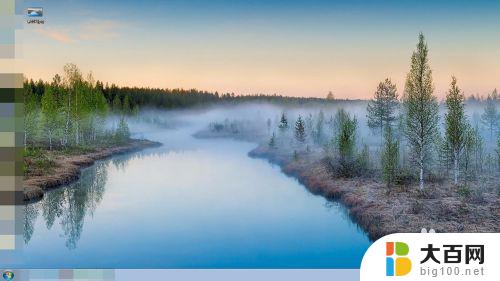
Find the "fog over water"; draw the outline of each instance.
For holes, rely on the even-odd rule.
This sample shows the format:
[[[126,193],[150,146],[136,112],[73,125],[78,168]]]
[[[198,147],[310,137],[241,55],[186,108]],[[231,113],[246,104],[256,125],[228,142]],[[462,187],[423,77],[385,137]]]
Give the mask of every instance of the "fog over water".
[[[278,166],[271,164],[266,159],[253,159],[248,154],[258,143],[230,138],[200,138],[193,135],[208,128],[215,122],[227,123],[236,122],[242,128],[249,128],[264,141],[275,131],[281,113],[285,111],[292,127],[298,115],[315,117],[321,109],[327,121],[341,106],[358,119],[358,144],[367,143],[375,153],[381,139],[366,127],[366,101],[328,105],[280,106],[268,104],[250,104],[212,107],[193,110],[175,110],[170,111],[144,110],[136,117],[130,117],[128,121],[132,136],[162,142],[162,146],[103,160],[83,170],[81,179],[67,186],[48,192],[42,201],[27,206],[26,211],[23,252],[5,266],[32,268],[50,267],[63,268],[126,268],[130,267],[177,268],[357,268],[366,249],[371,243],[364,232],[350,219],[342,205],[311,194],[294,178],[284,175]],[[481,114],[482,106],[467,107],[471,122]],[[108,126],[114,126],[116,120],[110,119]],[[327,137],[332,133],[325,129]],[[481,128],[483,136],[488,132]]]
[[[246,154],[258,144],[232,139],[194,139],[193,134],[205,128],[213,120],[221,118],[251,118],[265,120],[281,109],[272,106],[253,106],[177,112],[150,112],[141,114],[142,118],[151,117],[157,121],[129,121],[133,136],[163,142],[163,146],[99,161],[94,166],[84,169],[80,180],[68,186],[48,192],[42,201],[28,205],[22,257],[8,266],[16,267],[99,268],[103,267],[120,268],[134,267],[185,268],[358,268],[364,252],[371,242],[348,216],[344,207],[311,194],[296,179],[284,175],[278,167],[263,159],[252,159]]]

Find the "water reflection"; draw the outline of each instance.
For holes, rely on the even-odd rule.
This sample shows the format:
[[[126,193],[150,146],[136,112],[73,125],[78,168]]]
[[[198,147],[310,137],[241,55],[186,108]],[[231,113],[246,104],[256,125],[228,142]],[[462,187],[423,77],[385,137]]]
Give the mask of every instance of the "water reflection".
[[[188,134],[180,135],[169,140],[164,146],[118,156],[98,162],[93,166],[83,170],[80,180],[68,186],[48,192],[42,201],[26,206],[23,259],[16,267],[32,268],[36,267],[143,268],[294,268],[357,268],[370,241],[347,217],[345,208],[337,203],[332,203],[310,193],[298,181],[283,174],[279,168],[262,159],[254,159],[246,156],[255,144],[226,140],[196,140]]]
[[[34,204],[26,205],[24,231],[24,239],[26,244],[28,244],[34,232],[35,221],[41,211],[47,229],[51,229],[56,219],[60,219],[61,229],[63,230],[67,248],[72,249],[76,248],[77,243],[80,238],[86,215],[92,216],[103,197],[105,190],[105,186],[107,179],[107,169],[110,162],[106,161],[104,162],[98,162],[94,165],[83,170],[79,181],[71,184],[64,188],[56,189],[46,193],[43,200]],[[121,158],[121,160],[111,161],[115,166],[123,168],[126,164],[126,158]]]
[[[34,232],[35,223],[39,213],[38,208],[35,204],[30,204],[25,206],[24,219],[24,230],[23,235],[25,244],[27,244],[30,240]]]

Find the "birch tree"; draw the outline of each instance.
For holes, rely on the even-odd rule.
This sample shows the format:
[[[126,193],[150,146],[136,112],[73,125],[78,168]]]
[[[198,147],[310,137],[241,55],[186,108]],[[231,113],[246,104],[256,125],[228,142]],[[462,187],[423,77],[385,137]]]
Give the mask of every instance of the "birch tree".
[[[41,102],[42,121],[43,127],[49,142],[49,149],[52,150],[53,146],[53,140],[55,136],[56,131],[59,126],[59,113],[57,109],[57,104],[54,93],[53,88],[49,86],[45,88],[45,92],[42,97]]]
[[[464,111],[464,96],[462,92],[458,87],[456,78],[452,77],[451,86],[446,97],[446,106],[448,111],[445,116],[445,140],[448,145],[447,146],[450,150],[453,162],[454,178],[454,183],[457,184],[459,175],[459,161],[461,153],[464,147],[467,127],[467,123]]]
[[[413,52],[411,59],[411,67],[406,79],[405,90],[403,99],[406,121],[405,127],[405,132],[411,151],[412,160],[417,166],[419,170],[419,182],[420,189],[424,189],[424,172],[430,157],[431,150],[433,149],[435,138],[438,133],[438,104],[436,98],[433,94],[434,89],[432,78],[432,72],[429,65],[428,50],[423,34],[420,33],[416,51]]]
[[[31,141],[33,141],[37,133],[38,125],[37,127],[38,121],[38,108],[36,99],[32,90],[29,83],[25,83],[24,90],[24,146],[27,147]]]

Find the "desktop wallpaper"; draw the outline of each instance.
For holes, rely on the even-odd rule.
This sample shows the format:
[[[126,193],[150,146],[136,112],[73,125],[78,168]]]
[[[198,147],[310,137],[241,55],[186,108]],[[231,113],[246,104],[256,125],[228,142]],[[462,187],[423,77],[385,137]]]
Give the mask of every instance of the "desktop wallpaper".
[[[17,213],[15,251],[0,252],[5,267],[25,269],[57,268],[270,269],[358,269],[367,247],[385,235],[402,232],[420,233],[423,229],[439,233],[498,232],[500,228],[500,96],[500,1],[360,1],[257,1],[194,0],[144,1],[26,1],[16,9],[24,24],[16,33],[16,67],[24,75],[18,80],[17,102],[23,103],[23,119],[17,119],[15,142],[5,133],[2,146],[17,146],[16,180],[6,174],[3,180],[20,187],[22,214]]]

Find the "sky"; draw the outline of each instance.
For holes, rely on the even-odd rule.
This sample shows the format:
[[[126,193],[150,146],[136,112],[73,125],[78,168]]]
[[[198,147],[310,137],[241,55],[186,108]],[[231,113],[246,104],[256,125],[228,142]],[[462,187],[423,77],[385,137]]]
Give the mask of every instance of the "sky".
[[[436,95],[440,98],[445,96],[453,74],[457,77],[459,85],[467,95],[479,93],[484,95],[500,87],[500,1],[496,0],[375,1],[265,0],[170,0],[112,1],[90,0],[40,0],[25,2],[26,6],[43,6],[45,25],[24,25],[24,29],[18,32],[16,38],[22,45],[23,71],[27,78],[50,80],[57,73],[62,73],[63,64],[74,63],[85,73],[91,71],[96,79],[123,86],[139,86],[169,88],[192,88],[223,93],[250,94],[262,93],[301,96],[324,97],[330,90],[338,98],[363,99],[371,97],[380,81],[389,78],[397,85],[398,93],[402,94],[411,56],[417,42],[419,32],[423,32],[428,43]]]

